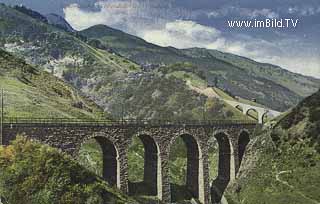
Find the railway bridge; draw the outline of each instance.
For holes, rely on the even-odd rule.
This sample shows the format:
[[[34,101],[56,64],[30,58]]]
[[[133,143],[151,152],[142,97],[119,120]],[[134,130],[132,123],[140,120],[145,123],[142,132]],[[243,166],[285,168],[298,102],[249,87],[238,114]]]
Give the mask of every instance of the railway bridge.
[[[169,165],[170,149],[175,140],[181,136],[187,148],[187,169],[185,186],[192,193],[193,197],[197,198],[204,204],[215,203],[219,202],[229,182],[236,178],[246,147],[253,135],[254,131],[259,125],[251,121],[177,121],[173,122],[167,121],[126,120],[118,121],[88,121],[72,119],[43,119],[7,118],[2,125],[2,136],[1,141],[3,145],[7,145],[19,135],[24,135],[30,139],[35,140],[59,149],[75,157],[77,156],[82,145],[87,141],[94,138],[100,145],[102,150],[103,166],[103,178],[111,185],[117,186],[120,190],[131,195],[134,193],[134,189],[130,188],[128,177],[128,162],[127,153],[133,137],[138,137],[143,143],[145,152],[144,161],[144,178],[143,182],[150,190],[145,194],[156,196],[165,203],[171,203],[171,194]],[[209,149],[212,144],[212,138],[217,141],[219,148],[218,175],[216,179],[212,181],[209,178]]]

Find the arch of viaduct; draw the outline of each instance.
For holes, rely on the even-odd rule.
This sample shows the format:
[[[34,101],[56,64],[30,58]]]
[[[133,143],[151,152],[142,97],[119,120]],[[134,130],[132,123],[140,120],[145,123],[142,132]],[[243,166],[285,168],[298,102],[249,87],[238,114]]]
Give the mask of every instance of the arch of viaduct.
[[[83,143],[90,139],[95,139],[100,144],[103,155],[103,177],[110,184],[116,186],[125,193],[132,193],[129,187],[128,174],[128,164],[127,153],[133,137],[140,137],[145,149],[144,166],[144,179],[143,183],[149,187],[150,191],[148,194],[156,196],[165,203],[171,203],[171,195],[169,169],[169,164],[170,148],[177,138],[181,136],[187,147],[187,165],[186,186],[192,193],[194,197],[199,199],[202,203],[206,204],[219,202],[224,191],[230,181],[236,178],[246,147],[257,124],[221,124],[199,125],[187,125],[183,124],[175,125],[147,125],[143,124],[135,125],[108,125],[44,124],[5,124],[3,126],[3,144],[7,145],[19,134],[23,134],[30,138],[60,149],[69,154],[75,156],[77,155]],[[218,177],[213,181],[209,180],[209,140],[213,137],[217,140],[219,147]]]

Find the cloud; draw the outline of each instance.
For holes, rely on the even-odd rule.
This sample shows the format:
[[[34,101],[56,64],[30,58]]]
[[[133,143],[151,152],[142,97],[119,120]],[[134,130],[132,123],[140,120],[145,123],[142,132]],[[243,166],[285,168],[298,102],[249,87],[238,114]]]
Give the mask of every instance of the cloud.
[[[116,9],[108,9],[113,5],[111,4],[106,5],[101,2],[98,2],[94,4],[96,8],[100,9],[98,12],[94,11],[90,11],[82,10],[79,6],[78,4],[72,4],[64,8],[65,18],[67,21],[71,23],[73,27],[77,30],[81,30],[97,24],[107,24],[111,26],[120,25],[126,22],[127,15],[124,10],[126,10],[123,8],[114,6],[114,8],[118,8]],[[117,13],[115,13],[115,10],[117,10]]]
[[[141,32],[140,36],[147,41],[151,43],[163,46],[171,46],[182,49],[195,47],[211,49],[217,49],[223,51],[246,56],[256,59],[261,56],[264,56],[263,59],[266,59],[268,55],[265,54],[269,52],[273,52],[276,54],[280,54],[280,50],[276,48],[274,44],[264,40],[257,39],[244,35],[239,35],[235,38],[232,39],[225,37],[221,31],[215,28],[199,24],[193,21],[187,21],[178,20],[166,23],[164,27],[153,30],[149,30],[147,29]]]
[[[131,32],[134,34],[137,29],[153,28],[163,24],[169,21],[172,21],[176,19],[189,18],[193,18],[195,14],[191,11],[181,8],[172,7],[171,1],[165,1],[155,0],[151,1],[133,0],[105,0],[103,1],[98,1],[94,4],[94,8],[90,10],[84,10],[77,4],[72,4],[64,8],[64,12],[66,20],[71,23],[76,30],[81,30],[96,24],[104,24]]]
[[[178,48],[205,47],[204,46],[208,48],[214,44],[218,45],[221,40],[221,32],[213,27],[209,27],[198,24],[192,21],[187,21],[178,20],[166,23],[164,28],[160,28],[155,30],[145,30],[141,33],[141,37],[149,42],[163,46],[172,46]]]

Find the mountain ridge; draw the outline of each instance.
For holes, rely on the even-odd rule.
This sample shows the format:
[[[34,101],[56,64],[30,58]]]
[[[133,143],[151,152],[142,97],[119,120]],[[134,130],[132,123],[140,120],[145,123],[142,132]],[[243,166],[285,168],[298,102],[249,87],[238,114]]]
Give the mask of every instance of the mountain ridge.
[[[239,57],[239,64],[231,60],[236,55],[224,53],[214,50],[209,50],[201,48],[181,49],[181,50],[170,47],[163,47],[152,44],[144,40],[118,30],[114,30],[107,26],[101,25],[97,25],[78,32],[79,34],[91,39],[98,39],[104,46],[113,50],[123,56],[143,66],[149,66],[153,64],[160,66],[164,64],[169,65],[177,61],[184,62],[190,62],[197,66],[199,70],[204,72],[209,83],[213,81],[217,78],[221,79],[220,88],[228,90],[235,94],[240,92],[240,96],[247,99],[257,98],[258,102],[262,103],[266,101],[263,105],[270,106],[274,109],[283,111],[293,105],[297,104],[299,100],[315,92],[320,86],[320,79],[318,79],[290,72],[277,66],[265,63],[260,63],[244,57]],[[237,74],[243,78],[248,79],[251,87],[249,91],[245,88],[248,84],[240,81],[239,77],[229,74],[237,69],[241,69],[242,73],[236,71]],[[277,95],[271,100],[262,95],[272,96],[271,90],[266,93],[268,87],[263,88],[260,85],[266,82],[268,86],[273,86],[273,90]],[[262,93],[254,93],[253,87],[260,87]],[[283,101],[278,99],[283,97],[289,97]],[[233,85],[230,81],[235,81],[238,86]],[[96,27],[100,31],[96,33]],[[222,53],[219,55],[215,53]]]
[[[44,24],[43,28],[31,27],[34,31],[26,32],[30,27],[22,26],[21,31],[21,35],[14,30],[3,29],[5,35],[16,32],[16,36],[27,35],[31,35],[31,43],[33,38],[43,38],[50,41],[48,49],[42,46],[42,52],[38,51],[39,55],[36,56],[26,52],[19,54],[27,57],[30,63],[44,65],[44,67],[55,68],[55,65],[47,65],[43,64],[44,59],[52,61],[51,58],[60,60],[62,56],[76,54],[79,60],[85,56],[85,61],[93,62],[92,58],[98,58],[101,63],[100,67],[105,66],[110,70],[118,72],[115,68],[128,67],[123,69],[130,72],[138,72],[137,63],[141,65],[143,69],[158,68],[163,65],[168,66],[178,62],[195,64],[197,74],[202,72],[201,76],[206,81],[209,86],[217,79],[217,87],[233,95],[249,100],[254,100],[263,105],[279,111],[284,111],[296,104],[304,97],[317,89],[319,85],[317,80],[311,79],[304,77],[299,78],[294,75],[294,79],[287,78],[283,78],[284,74],[271,78],[264,77],[273,74],[273,72],[267,73],[246,69],[233,63],[211,55],[208,57],[200,58],[184,50],[180,50],[170,47],[160,47],[149,43],[135,36],[129,35],[119,30],[115,30],[111,28],[101,25],[95,26],[92,28],[106,29],[106,33],[102,32],[94,32],[99,34],[116,33],[104,39],[91,38],[85,35],[84,31],[66,34],[61,29],[54,26],[48,30]],[[77,41],[70,38],[78,38],[79,42],[72,42],[70,47],[64,46],[70,41]],[[46,36],[50,31],[50,38],[60,38],[53,41]],[[128,65],[119,61],[137,62]],[[118,55],[116,62],[112,62],[115,57],[110,55]],[[94,70],[89,70],[84,73],[90,73]],[[108,53],[108,57],[100,57]],[[128,68],[135,66],[133,71]],[[60,75],[62,75],[62,70],[58,70]],[[87,74],[81,77],[88,78]],[[57,41],[60,45],[54,45]],[[102,54],[102,50],[107,52]],[[57,36],[53,36],[55,32]],[[281,81],[289,81],[285,83]],[[114,66],[117,64],[121,66]]]
[[[62,17],[56,14],[52,13],[45,15],[46,19],[48,20],[48,24],[54,25],[54,26],[62,28],[62,29],[67,31],[68,32],[75,32],[75,31],[69,23]]]

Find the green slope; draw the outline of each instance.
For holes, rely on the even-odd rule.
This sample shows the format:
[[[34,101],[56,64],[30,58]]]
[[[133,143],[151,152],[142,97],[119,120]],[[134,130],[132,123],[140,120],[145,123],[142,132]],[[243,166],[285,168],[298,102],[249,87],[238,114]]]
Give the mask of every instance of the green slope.
[[[198,72],[202,72],[202,76],[206,76],[207,81],[211,82],[218,79],[218,87],[230,91],[233,95],[237,95],[245,99],[250,99],[255,98],[259,103],[271,108],[283,111],[294,105],[305,96],[315,92],[320,85],[320,80],[292,73],[284,70],[276,66],[259,63],[253,61],[242,57],[235,58],[234,55],[225,53],[221,54],[218,51],[194,48],[194,49],[179,50],[174,48],[156,46],[136,37],[103,25],[98,25],[79,32],[82,35],[88,38],[87,41],[94,39],[98,39],[101,46],[105,49],[114,51],[140,64],[165,64],[169,65],[179,62],[188,62],[194,64],[197,68]]]
[[[249,204],[268,203],[276,204],[289,203],[296,204],[300,203],[313,204],[320,203],[320,142],[320,90],[317,93],[307,98],[279,121],[273,129],[266,130],[252,142],[246,154],[246,158],[242,166],[239,181],[230,188],[228,195],[230,203],[245,203]]]
[[[24,117],[41,118],[45,117],[66,118],[100,118],[105,116],[102,110],[90,100],[82,96],[72,87],[61,80],[47,73],[27,64],[22,60],[0,49],[0,86],[4,91],[4,105],[5,117]]]
[[[19,137],[12,145],[5,147],[0,147],[0,195],[2,203],[19,204],[47,204],[51,203],[70,204],[103,204],[107,203],[114,204],[122,204],[129,203],[136,204],[137,202],[121,193],[116,189],[112,188],[104,181],[78,164],[69,156],[64,154],[57,150]]]

